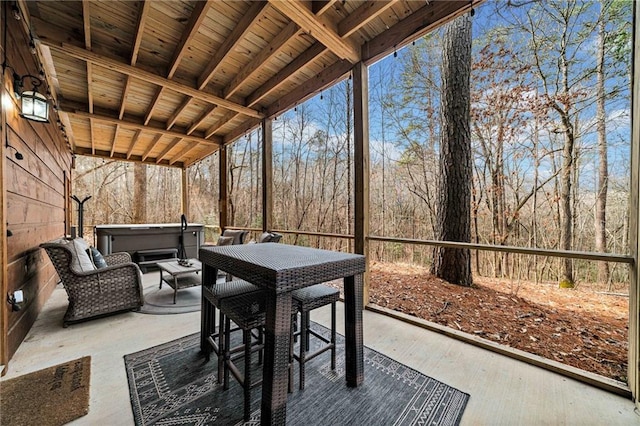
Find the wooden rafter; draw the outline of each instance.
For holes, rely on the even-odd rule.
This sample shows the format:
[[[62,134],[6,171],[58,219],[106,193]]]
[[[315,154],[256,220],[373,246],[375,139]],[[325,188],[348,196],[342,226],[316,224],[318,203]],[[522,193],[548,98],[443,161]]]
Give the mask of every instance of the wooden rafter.
[[[212,1],[208,0],[206,1],[199,1],[195,4],[188,23],[176,48],[170,63],[167,78],[171,79],[175,73],[190,44],[190,43],[199,30],[200,26],[212,4]]]
[[[264,48],[257,54],[249,64],[245,65],[242,69],[223,91],[223,95],[225,99],[229,99],[241,86],[245,82],[255,73],[271,58],[280,52],[283,46],[287,44],[292,38],[298,34],[299,30],[298,26],[294,23],[290,23]]]
[[[221,148],[217,143],[229,143],[258,126],[265,117],[271,118],[304,101],[347,75],[356,62],[370,64],[476,5],[478,1],[428,0],[362,0],[355,6],[348,0],[309,1],[305,0],[276,0],[229,3],[212,0],[186,2],[184,7],[171,2],[141,1],[135,4],[119,0],[104,2],[89,0],[60,4],[43,0],[18,1],[31,14],[26,17],[46,60],[47,80],[55,82],[56,100],[69,135],[80,135],[81,139],[69,141],[74,152],[169,165],[190,164]],[[104,149],[92,139],[105,136],[94,124],[107,122],[115,139],[106,141]],[[150,55],[143,54],[147,38],[158,45]],[[118,74],[125,77],[119,90],[109,83]],[[111,7],[121,7],[134,21],[110,11]],[[151,28],[152,19],[164,27]],[[226,82],[224,87],[212,82],[219,79]],[[139,142],[154,139],[141,148]],[[225,36],[221,44],[215,41],[218,36]],[[157,158],[158,150],[166,151]]]
[[[173,130],[166,130],[162,128],[158,128],[143,124],[139,122],[130,121],[126,119],[119,119],[114,117],[85,113],[87,112],[71,111],[63,111],[72,118],[82,118],[113,125],[119,125],[126,128],[137,129],[152,133],[161,134],[165,136],[170,136],[176,138],[186,139],[204,143],[218,145],[221,143],[219,139],[213,138],[206,138],[190,135]]]
[[[128,149],[126,158],[129,160],[137,143],[137,141],[140,136],[142,132],[142,130],[141,129],[137,129],[132,139]]]
[[[50,44],[50,48],[78,59],[86,61],[126,75],[131,75],[144,81],[161,86],[206,102],[218,105],[227,109],[232,110],[251,117],[259,118],[263,118],[263,114],[255,110],[225,99],[218,96],[165,78],[150,72],[94,53],[71,45],[62,45]]]
[[[270,4],[294,22],[301,28],[323,44],[340,58],[348,60],[353,64],[360,60],[360,49],[354,42],[348,39],[344,39],[339,36],[337,25],[324,16],[315,15],[312,10],[308,7],[308,3],[298,0],[290,0],[286,1],[278,0],[271,0]]]
[[[91,151],[95,156],[95,147],[94,136],[95,132],[94,127],[94,120],[90,118],[89,120],[90,124],[90,128],[91,146]],[[67,117],[68,119],[68,114]]]
[[[363,45],[362,52],[364,52],[362,60],[368,65],[380,59],[392,49],[399,48],[420,36],[425,34],[444,22],[448,21],[468,11],[472,6],[472,2],[444,1],[425,3],[424,6],[376,37]]]
[[[266,6],[266,3],[260,2],[254,2],[247,13],[243,17],[242,19],[209,62],[198,81],[197,87],[201,90],[204,88],[219,69],[225,56],[236,47],[237,43],[244,37],[251,27],[257,20]],[[172,115],[170,121],[175,122],[179,116],[190,104],[193,99],[192,97],[187,97],[177,110]],[[224,98],[229,98],[230,95]]]
[[[216,106],[211,106],[203,112],[200,117],[193,122],[189,128],[188,128],[186,133],[189,134],[193,133],[202,123],[206,118],[216,110]]]
[[[90,13],[90,4],[89,0],[82,0],[83,20],[83,27],[85,48],[88,50],[91,50],[91,36]],[[87,94],[89,107],[89,111],[93,114],[93,101],[92,78],[92,64],[88,62],[86,63],[87,83]]]
[[[156,159],[156,163],[160,163],[166,155],[178,145],[183,139],[181,138],[176,138],[169,144],[168,144],[166,148],[160,153]]]
[[[350,14],[338,24],[337,30],[340,37],[348,37],[356,31],[379,16],[382,13],[400,1],[398,0],[392,0],[390,1],[369,1],[363,4]]]
[[[118,134],[120,130],[121,125],[121,121],[117,123],[116,124],[114,135],[111,146],[110,155],[108,156],[113,157],[115,151],[117,138],[118,138]]]
[[[207,12],[211,6],[211,0],[196,2],[191,14],[190,19],[175,50],[169,65],[169,70],[167,74],[168,79],[172,79],[179,65],[187,50],[191,41],[197,33],[203,20],[206,16]],[[145,124],[149,122],[161,98],[164,91],[164,87],[159,87],[156,92],[153,100],[147,112],[145,120]],[[171,128],[179,116],[176,114],[173,123],[167,125],[167,129]]]
[[[159,103],[163,93],[165,89],[165,87],[160,87],[156,92],[152,101],[151,102],[146,114],[144,121],[146,125],[151,119],[155,110],[157,107]]]
[[[249,10],[244,14],[243,18],[239,21],[207,65],[198,81],[197,87],[201,89],[205,87],[219,68],[223,59],[237,44],[246,34],[258,19],[266,6],[267,2],[253,2]]]
[[[169,162],[170,165],[174,165],[176,163],[190,152],[196,148],[197,148],[198,144],[196,143],[190,143],[173,157]]]
[[[145,161],[148,157],[154,148],[156,147],[163,135],[162,133],[158,133],[154,138],[152,142],[149,145],[143,154],[142,159],[142,161]]]

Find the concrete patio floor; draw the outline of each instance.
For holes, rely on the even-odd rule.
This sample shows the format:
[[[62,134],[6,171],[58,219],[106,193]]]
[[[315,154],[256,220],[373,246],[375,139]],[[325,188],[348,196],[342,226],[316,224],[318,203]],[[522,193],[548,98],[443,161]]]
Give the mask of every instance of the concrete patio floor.
[[[640,417],[636,414],[633,402],[625,398],[560,375],[474,346],[383,315],[364,311],[364,340],[366,345],[429,376],[455,387],[472,395],[462,418],[462,425],[640,425]],[[70,423],[74,425],[134,425],[123,356],[156,345],[200,331],[200,312],[168,315],[152,315],[137,313],[126,313],[90,321],[62,328],[62,318],[67,306],[66,292],[59,284],[26,338],[10,362],[8,372],[0,382],[40,369],[87,355],[91,356],[91,391],[89,414]],[[312,319],[324,325],[329,325],[329,309],[313,311]],[[144,274],[145,286],[156,286],[159,280],[158,271]],[[338,309],[338,332],[343,332],[343,311],[340,303]]]

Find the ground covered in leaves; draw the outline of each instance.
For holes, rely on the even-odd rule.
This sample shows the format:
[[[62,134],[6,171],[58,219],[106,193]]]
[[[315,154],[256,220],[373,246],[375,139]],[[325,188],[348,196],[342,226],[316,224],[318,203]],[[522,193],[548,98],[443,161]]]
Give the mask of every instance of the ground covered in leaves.
[[[517,282],[479,277],[474,277],[474,286],[466,288],[448,283],[429,274],[428,269],[411,265],[374,263],[371,268],[370,281],[370,302],[380,306],[408,314],[496,342],[626,383],[627,379],[628,317],[628,297],[593,290],[581,284],[574,289],[561,289],[552,283]]]

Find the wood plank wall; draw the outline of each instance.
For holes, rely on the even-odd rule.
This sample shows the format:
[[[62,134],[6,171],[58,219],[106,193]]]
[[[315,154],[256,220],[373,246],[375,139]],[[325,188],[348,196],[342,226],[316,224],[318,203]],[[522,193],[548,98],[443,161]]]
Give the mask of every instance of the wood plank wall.
[[[50,108],[50,123],[35,123],[19,116],[19,102],[13,95],[11,69],[6,69],[3,96],[10,98],[10,102],[2,104],[7,123],[3,125],[8,143],[17,149],[24,156],[23,160],[16,160],[14,150],[5,147],[3,151],[3,199],[6,204],[3,220],[11,236],[5,236],[6,263],[3,262],[2,299],[16,290],[22,289],[27,300],[20,311],[14,313],[8,304],[2,303],[3,326],[1,363],[7,365],[27,333],[58,282],[58,277],[45,252],[38,247],[40,243],[65,235],[68,229],[69,188],[68,181],[71,175],[72,155],[56,124],[57,116],[54,110]],[[29,74],[38,75],[40,68],[38,57],[29,50],[29,36],[23,26],[24,20],[16,21],[6,9],[9,2],[3,2],[3,24],[7,24],[7,40],[3,41],[7,54],[7,63],[20,75]],[[47,90],[44,83],[39,89],[42,94]],[[30,89],[30,83],[25,83],[26,89]]]

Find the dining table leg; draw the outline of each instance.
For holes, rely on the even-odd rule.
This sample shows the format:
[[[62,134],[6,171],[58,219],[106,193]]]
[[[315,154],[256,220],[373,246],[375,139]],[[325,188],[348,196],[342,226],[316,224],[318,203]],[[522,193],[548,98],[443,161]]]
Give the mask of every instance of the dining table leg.
[[[345,372],[348,387],[356,387],[362,384],[364,379],[363,331],[363,277],[361,273],[357,275],[344,278],[345,340],[345,357],[346,361]]]
[[[281,293],[269,292],[266,301],[265,342],[261,408],[261,425],[286,425],[286,405],[288,394],[289,357],[291,324],[291,293],[287,292]]]

